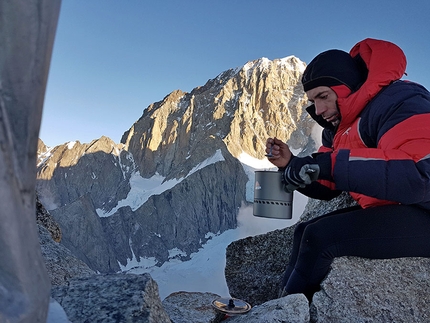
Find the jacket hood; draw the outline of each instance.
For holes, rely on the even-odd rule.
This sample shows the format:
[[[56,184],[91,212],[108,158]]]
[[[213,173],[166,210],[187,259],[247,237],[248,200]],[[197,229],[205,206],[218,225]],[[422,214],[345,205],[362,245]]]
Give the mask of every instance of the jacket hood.
[[[367,79],[357,91],[345,98],[338,98],[338,104],[340,112],[342,118],[340,123],[339,128],[347,127],[355,120],[364,108],[378,93],[381,89],[395,81],[400,79],[404,75],[406,68],[406,58],[402,50],[396,45],[391,42],[368,38],[359,42],[351,49],[350,54],[354,59],[361,58],[367,68],[368,72]]]

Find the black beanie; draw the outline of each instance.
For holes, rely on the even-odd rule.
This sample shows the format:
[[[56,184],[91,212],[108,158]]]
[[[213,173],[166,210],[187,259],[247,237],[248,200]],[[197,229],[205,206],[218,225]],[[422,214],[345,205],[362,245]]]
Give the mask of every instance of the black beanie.
[[[361,86],[365,79],[365,76],[360,71],[360,65],[348,53],[341,50],[332,49],[319,54],[309,63],[304,72],[302,78],[302,82],[305,92],[319,86],[327,86],[346,85],[353,93]]]

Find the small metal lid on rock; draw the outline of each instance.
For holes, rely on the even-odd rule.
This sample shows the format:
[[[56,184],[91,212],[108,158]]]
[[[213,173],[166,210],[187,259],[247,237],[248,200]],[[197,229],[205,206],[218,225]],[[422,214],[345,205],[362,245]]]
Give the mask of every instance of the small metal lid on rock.
[[[247,312],[252,308],[250,304],[242,300],[234,298],[217,298],[219,299],[215,299],[212,303],[212,306],[219,312],[231,315],[248,313]]]

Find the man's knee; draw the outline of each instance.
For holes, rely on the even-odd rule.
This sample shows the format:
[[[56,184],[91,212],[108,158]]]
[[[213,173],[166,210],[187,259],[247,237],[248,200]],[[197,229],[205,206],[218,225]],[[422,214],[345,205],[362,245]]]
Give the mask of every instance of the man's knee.
[[[294,231],[294,235],[297,236],[302,236],[305,229],[308,224],[307,222],[302,222],[298,224],[297,224],[295,229]]]
[[[324,226],[319,223],[314,223],[307,225],[304,229],[302,236],[302,240],[301,242],[307,245],[312,245],[315,250],[320,250],[325,248],[328,244],[332,244],[333,235],[328,228]]]

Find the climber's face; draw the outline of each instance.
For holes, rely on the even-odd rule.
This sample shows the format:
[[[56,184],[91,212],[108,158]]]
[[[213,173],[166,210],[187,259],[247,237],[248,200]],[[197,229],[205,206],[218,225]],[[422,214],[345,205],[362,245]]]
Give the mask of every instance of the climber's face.
[[[339,125],[340,119],[340,114],[337,105],[337,96],[335,92],[329,87],[325,86],[320,86],[307,91],[306,93],[309,100],[311,102],[315,105],[315,111],[317,115],[321,115],[326,121],[331,123],[335,126]]]

